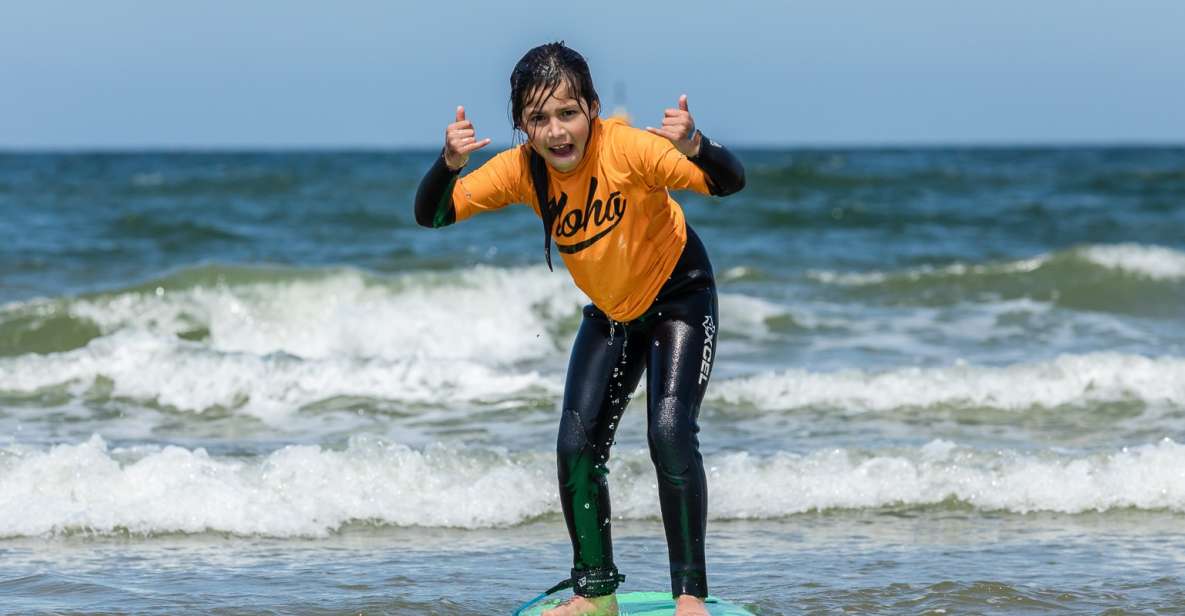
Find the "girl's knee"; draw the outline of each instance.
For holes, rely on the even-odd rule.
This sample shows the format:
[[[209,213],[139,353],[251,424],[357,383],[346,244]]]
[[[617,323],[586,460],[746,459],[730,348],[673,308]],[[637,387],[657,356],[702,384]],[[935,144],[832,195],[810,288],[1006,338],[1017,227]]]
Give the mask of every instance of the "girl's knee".
[[[571,460],[577,458],[588,448],[590,444],[584,430],[577,421],[571,421],[567,417],[561,422],[561,426],[557,440],[557,456],[562,460]]]
[[[602,465],[608,461],[611,441],[600,443],[594,441],[589,429],[584,426],[578,411],[573,409],[565,409],[564,414],[557,440],[557,455],[559,460],[567,466],[572,466],[587,458],[597,465]]]
[[[686,472],[698,455],[698,440],[695,435],[696,430],[690,407],[677,396],[672,395],[660,398],[654,402],[655,406],[648,429],[648,437],[651,457],[659,471],[668,476],[680,476]]]

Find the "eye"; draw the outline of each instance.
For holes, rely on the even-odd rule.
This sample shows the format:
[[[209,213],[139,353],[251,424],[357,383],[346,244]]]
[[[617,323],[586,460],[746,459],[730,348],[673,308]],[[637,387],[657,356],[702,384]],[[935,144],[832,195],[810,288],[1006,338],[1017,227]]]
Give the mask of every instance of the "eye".
[[[567,109],[561,112],[561,117],[566,118],[571,118],[579,114],[575,109]]]
[[[542,114],[532,114],[528,119],[529,122],[533,124],[538,124],[544,122],[547,118]]]

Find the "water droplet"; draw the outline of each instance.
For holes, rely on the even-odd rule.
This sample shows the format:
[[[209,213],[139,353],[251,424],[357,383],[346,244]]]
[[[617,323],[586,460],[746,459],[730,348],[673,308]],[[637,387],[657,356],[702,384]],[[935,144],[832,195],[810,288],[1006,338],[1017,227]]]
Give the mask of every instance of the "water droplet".
[[[659,346],[659,342],[657,340],[654,342],[654,346],[657,347]]]
[[[590,503],[585,503],[584,506],[585,509],[590,509]]]

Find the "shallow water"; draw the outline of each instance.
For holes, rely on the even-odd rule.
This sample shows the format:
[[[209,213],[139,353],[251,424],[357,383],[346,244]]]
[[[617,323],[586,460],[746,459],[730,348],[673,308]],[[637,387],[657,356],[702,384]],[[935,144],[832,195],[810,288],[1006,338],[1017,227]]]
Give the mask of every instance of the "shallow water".
[[[567,354],[585,299],[564,274],[541,265],[538,220],[518,206],[437,232],[413,226],[410,198],[433,153],[315,153],[0,154],[0,553],[3,611],[74,613],[508,614],[568,572],[570,554],[554,486],[553,446]],[[972,149],[742,151],[750,184],[742,194],[722,200],[677,194],[714,261],[721,295],[721,338],[700,426],[710,489],[709,564],[712,591],[759,613],[1175,613],[1185,610],[1180,528],[1185,501],[1185,149]],[[663,589],[668,582],[652,467],[645,449],[644,393],[639,391],[620,428],[611,466],[617,556],[630,590]]]
[[[1109,515],[989,514],[951,507],[934,510],[874,510],[810,514],[782,520],[717,522],[711,526],[713,582],[733,599],[760,614],[858,611],[880,613],[1040,613],[1055,610],[1077,613],[1173,613],[1182,604],[1182,535],[1177,515],[1131,511]],[[523,525],[497,529],[385,528],[352,524],[328,537],[298,540],[220,535],[98,536],[76,535],[8,540],[3,551],[4,594],[19,597],[24,610],[103,613],[202,611],[210,613],[407,614],[508,614],[522,597],[521,590],[552,580],[539,577],[569,552],[560,518],[552,516]],[[666,554],[659,521],[627,521],[616,525],[619,563],[633,588],[661,588],[669,583],[661,573]]]

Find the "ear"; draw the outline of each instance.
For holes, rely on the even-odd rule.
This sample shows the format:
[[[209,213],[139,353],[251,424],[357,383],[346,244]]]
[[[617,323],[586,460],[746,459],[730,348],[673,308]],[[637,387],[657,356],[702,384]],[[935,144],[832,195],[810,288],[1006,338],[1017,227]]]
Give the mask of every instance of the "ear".
[[[599,101],[594,101],[590,110],[591,117],[599,117],[600,107]]]

